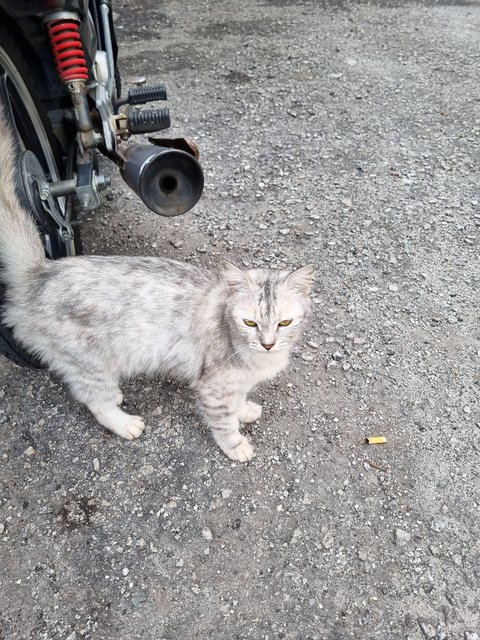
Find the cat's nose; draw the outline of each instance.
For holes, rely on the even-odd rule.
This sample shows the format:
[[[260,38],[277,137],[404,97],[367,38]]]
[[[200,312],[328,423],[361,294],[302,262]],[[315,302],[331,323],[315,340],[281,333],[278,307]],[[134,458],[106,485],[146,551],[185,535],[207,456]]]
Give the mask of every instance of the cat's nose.
[[[267,344],[261,343],[264,348],[268,351],[274,346],[274,343],[270,344]]]

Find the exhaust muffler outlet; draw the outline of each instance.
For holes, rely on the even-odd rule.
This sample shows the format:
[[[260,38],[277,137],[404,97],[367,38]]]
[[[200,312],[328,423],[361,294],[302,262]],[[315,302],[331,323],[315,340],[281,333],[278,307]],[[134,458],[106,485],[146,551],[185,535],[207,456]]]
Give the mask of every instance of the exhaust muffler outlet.
[[[203,172],[199,163],[193,156],[185,151],[167,147],[137,144],[130,146],[123,151],[124,162],[121,168],[122,177],[129,186],[143,201],[149,209],[158,214],[169,217],[180,215],[191,209],[198,201],[202,193],[204,184]]]

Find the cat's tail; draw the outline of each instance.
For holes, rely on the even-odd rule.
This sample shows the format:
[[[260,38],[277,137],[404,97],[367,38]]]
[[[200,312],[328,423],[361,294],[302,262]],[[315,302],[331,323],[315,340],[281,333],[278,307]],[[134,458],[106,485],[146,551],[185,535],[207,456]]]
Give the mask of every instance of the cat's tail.
[[[0,261],[1,269],[0,278],[8,287],[13,288],[24,285],[28,282],[30,273],[36,270],[44,264],[46,260],[44,250],[40,236],[32,216],[22,208],[15,192],[15,178],[18,170],[15,166],[16,149],[15,144],[6,120],[0,110]]]

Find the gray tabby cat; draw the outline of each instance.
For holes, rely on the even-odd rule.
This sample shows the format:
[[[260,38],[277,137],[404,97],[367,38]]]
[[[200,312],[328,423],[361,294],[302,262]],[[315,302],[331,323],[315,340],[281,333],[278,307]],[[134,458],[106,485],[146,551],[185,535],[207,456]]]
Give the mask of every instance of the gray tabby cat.
[[[101,425],[127,439],[139,438],[145,427],[141,417],[127,414],[120,407],[123,397],[119,387],[120,380],[141,374],[164,374],[189,383],[216,442],[228,458],[245,462],[252,458],[253,448],[240,431],[240,424],[256,421],[261,415],[261,406],[247,399],[247,394],[257,383],[273,377],[287,365],[290,348],[299,336],[301,325],[310,307],[309,294],[314,273],[313,265],[302,267],[292,273],[259,269],[244,271],[228,263],[219,274],[169,259],[132,257],[76,257],[52,261],[46,260],[40,236],[32,219],[20,206],[14,191],[12,140],[0,118],[0,260],[3,265],[2,278],[7,286],[7,300],[2,321],[13,329],[15,338],[39,357],[67,383],[74,397],[86,405]]]

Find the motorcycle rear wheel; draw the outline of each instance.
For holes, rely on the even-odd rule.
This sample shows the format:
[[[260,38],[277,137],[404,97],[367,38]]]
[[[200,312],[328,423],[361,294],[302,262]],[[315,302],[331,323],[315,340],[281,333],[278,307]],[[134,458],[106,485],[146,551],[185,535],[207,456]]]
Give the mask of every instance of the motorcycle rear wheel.
[[[23,59],[21,52],[5,28],[0,27],[0,80],[2,84],[2,91],[0,97],[4,111],[9,111],[13,116],[11,123],[22,150],[30,150],[35,154],[50,180],[55,181],[66,177],[67,169],[67,157],[55,136],[39,91],[29,69],[28,61]],[[41,215],[37,212],[31,212],[37,222],[43,238],[47,257],[55,259],[79,253],[81,248],[78,226],[74,226],[75,239],[67,245],[62,240],[57,225],[47,214]],[[11,329],[0,323],[0,352],[20,366],[43,366],[37,358],[29,353],[14,339]],[[63,198],[58,202],[60,211],[63,217],[71,220],[73,216],[73,208],[71,200]],[[0,306],[4,298],[5,289],[0,284]]]

